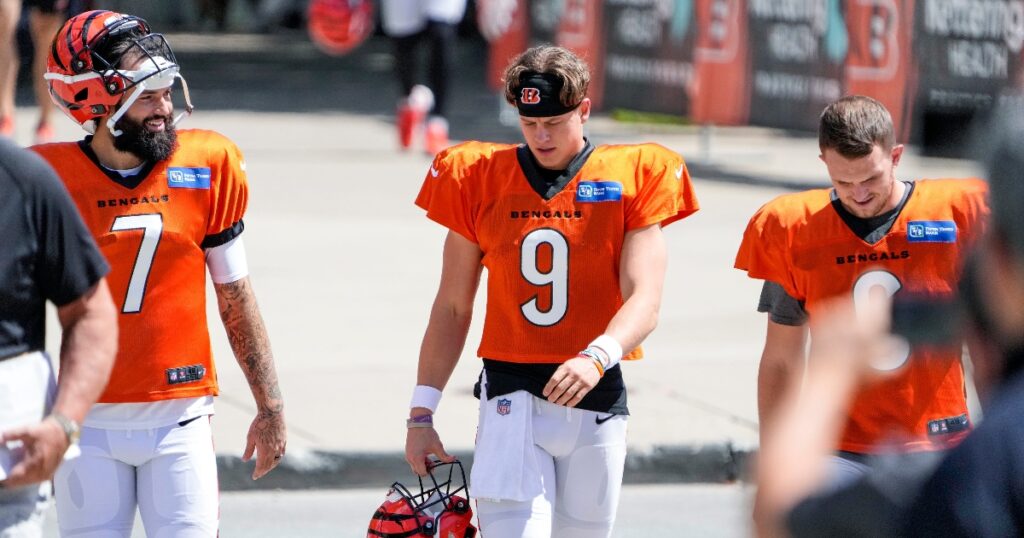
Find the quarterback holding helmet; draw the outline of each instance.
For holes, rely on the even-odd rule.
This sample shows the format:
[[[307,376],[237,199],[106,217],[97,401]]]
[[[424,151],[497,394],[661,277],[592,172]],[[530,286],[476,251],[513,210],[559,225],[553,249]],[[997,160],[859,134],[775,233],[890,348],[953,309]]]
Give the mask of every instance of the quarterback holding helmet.
[[[437,154],[415,201],[430,219],[447,228],[440,283],[420,352],[418,376],[407,424],[406,460],[422,476],[427,454],[451,461],[432,425],[441,394],[462,352],[483,267],[488,270],[486,314],[478,355],[484,362],[476,392],[481,400],[471,480],[482,535],[492,538],[603,538],[612,534],[626,453],[627,401],[621,361],[642,358],[641,343],[656,325],[666,264],[666,247],[661,228],[686,217],[699,209],[683,157],[659,145],[593,145],[582,132],[590,113],[589,70],[581,58],[561,47],[537,46],[516,57],[505,71],[506,100],[517,108],[525,145],[466,142]]]
[[[283,406],[268,338],[249,279],[241,236],[248,192],[244,160],[237,146],[217,132],[198,130],[177,131],[175,126],[192,108],[180,67],[166,39],[138,17],[98,9],[71,18],[54,37],[45,77],[54,103],[90,134],[82,141],[33,147],[59,173],[111,267],[109,281],[119,312],[120,346],[110,383],[81,426],[82,456],[61,466],[55,478],[59,525],[63,536],[100,532],[104,535],[130,535],[137,505],[149,536],[217,536],[219,515],[217,476],[210,421],[218,388],[205,314],[205,272],[210,271],[227,334],[259,409],[250,429],[244,459],[257,455],[254,479],[272,470],[284,452],[286,440]],[[186,109],[175,117],[171,91],[180,79]]]

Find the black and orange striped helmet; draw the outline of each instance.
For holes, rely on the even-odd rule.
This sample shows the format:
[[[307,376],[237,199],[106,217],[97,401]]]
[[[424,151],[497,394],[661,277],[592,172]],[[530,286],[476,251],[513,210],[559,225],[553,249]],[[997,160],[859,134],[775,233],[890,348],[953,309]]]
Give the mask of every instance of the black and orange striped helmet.
[[[474,538],[478,532],[472,524],[473,513],[470,506],[464,471],[460,462],[456,460],[451,463],[435,461],[428,466],[428,480],[419,477],[419,493],[414,493],[399,482],[392,483],[385,500],[375,512],[368,527],[367,538]]]
[[[153,33],[146,21],[138,17],[105,10],[95,10],[82,13],[68,20],[56,34],[50,48],[45,76],[52,101],[70,117],[89,132],[95,132],[96,120],[109,115],[109,127],[114,131],[114,124],[142,91],[169,87],[179,75],[179,68],[173,53],[162,34]],[[133,65],[122,65],[122,59],[127,58],[130,53]],[[122,104],[122,110],[117,112],[118,104]],[[192,109],[189,101],[187,109]]]

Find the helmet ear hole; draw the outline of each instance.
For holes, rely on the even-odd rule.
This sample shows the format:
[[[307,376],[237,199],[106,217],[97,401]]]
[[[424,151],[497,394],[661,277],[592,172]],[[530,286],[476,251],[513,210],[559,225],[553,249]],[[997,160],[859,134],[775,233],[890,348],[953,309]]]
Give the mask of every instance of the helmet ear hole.
[[[111,95],[116,95],[124,91],[125,86],[125,82],[123,77],[115,75],[109,79],[106,83],[106,88],[107,92]]]
[[[90,51],[86,49],[79,52],[79,53],[70,64],[74,73],[81,73],[87,71],[90,66],[88,55]]]

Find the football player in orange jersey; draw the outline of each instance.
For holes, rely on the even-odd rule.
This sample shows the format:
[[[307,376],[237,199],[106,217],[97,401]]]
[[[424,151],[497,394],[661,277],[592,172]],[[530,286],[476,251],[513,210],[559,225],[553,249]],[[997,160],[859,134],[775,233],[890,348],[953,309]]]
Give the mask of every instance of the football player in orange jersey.
[[[451,460],[432,425],[433,414],[464,345],[482,268],[488,271],[486,316],[478,354],[484,361],[479,383],[480,417],[471,480],[483,536],[492,537],[607,537],[614,523],[623,471],[628,410],[620,360],[641,358],[640,344],[657,324],[667,254],[661,228],[699,209],[686,167],[680,155],[655,144],[594,146],[582,133],[592,107],[587,93],[590,77],[586,63],[565,48],[540,45],[515,58],[505,72],[506,100],[518,108],[525,145],[466,142],[439,153],[434,159],[416,201],[429,218],[448,228],[440,283],[420,352],[418,375],[407,426],[406,458],[414,471],[423,476],[428,454]]]
[[[896,172],[904,147],[895,143],[892,120],[884,106],[867,96],[847,96],[827,106],[820,118],[819,147],[834,188],[783,195],[765,205],[750,220],[736,258],[736,267],[765,282],[758,310],[770,314],[758,378],[758,402],[763,445],[772,442],[763,433],[770,430],[787,379],[804,367],[809,317],[831,298],[850,297],[858,311],[866,312],[873,294],[949,296],[954,292],[966,250],[981,233],[987,209],[985,185],[978,179],[897,181]],[[972,426],[967,407],[960,343],[910,348],[906,344],[874,367],[890,375],[861,391],[851,406],[838,448],[829,465],[830,486],[839,487],[866,471],[872,455],[886,450],[924,454],[947,449],[961,440]],[[811,347],[815,346],[812,326]]]
[[[54,103],[92,135],[80,142],[35,146],[35,150],[58,171],[111,267],[111,290],[120,311],[119,351],[109,385],[84,421],[81,440],[83,456],[62,466],[54,479],[62,535],[130,535],[137,505],[149,536],[216,536],[218,531],[218,489],[210,421],[218,388],[205,314],[205,273],[209,269],[231,347],[250,385],[258,410],[249,430],[244,460],[256,453],[255,480],[274,468],[285,451],[286,435],[282,401],[267,333],[250,283],[241,235],[248,194],[244,161],[238,147],[217,132],[197,130],[176,131],[175,123],[191,109],[187,88],[166,39],[137,17],[102,10],[86,12],[67,21],[52,44],[46,77]],[[171,88],[180,78],[187,110],[175,117]]]

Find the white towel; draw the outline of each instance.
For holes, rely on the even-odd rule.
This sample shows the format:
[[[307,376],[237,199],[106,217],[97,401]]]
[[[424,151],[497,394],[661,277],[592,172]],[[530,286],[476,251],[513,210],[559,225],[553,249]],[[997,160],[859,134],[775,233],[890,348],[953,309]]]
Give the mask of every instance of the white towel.
[[[44,352],[31,352],[12,358],[0,361],[0,432],[37,423],[49,412],[56,390],[56,383],[50,359]],[[0,480],[5,479],[9,470],[20,459],[21,443],[0,444]]]
[[[480,415],[473,466],[471,470],[471,495],[479,499],[525,501],[540,495],[543,490],[542,477],[535,452],[532,428],[533,410],[533,395],[525,391],[518,391],[511,394],[499,396],[488,400],[486,392],[486,374],[481,380]]]

